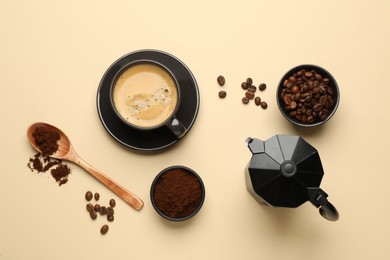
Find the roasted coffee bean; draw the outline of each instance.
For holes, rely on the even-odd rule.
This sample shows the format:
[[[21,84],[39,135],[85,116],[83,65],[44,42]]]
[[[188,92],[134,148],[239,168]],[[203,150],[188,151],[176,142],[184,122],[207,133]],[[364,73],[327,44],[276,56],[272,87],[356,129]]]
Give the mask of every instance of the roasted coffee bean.
[[[283,83],[283,86],[288,87],[286,86],[290,83],[289,79],[285,79]]]
[[[252,85],[253,82],[252,78],[248,77],[246,81],[246,82],[248,85]]]
[[[245,96],[249,99],[253,99],[255,96],[256,95],[252,92],[251,91],[247,91],[245,94]]]
[[[113,222],[114,220],[114,216],[113,215],[109,215],[108,214],[107,219],[109,222]]]
[[[116,205],[116,201],[113,199],[112,198],[109,202],[110,205],[113,209]]]
[[[94,209],[96,212],[99,212],[101,207],[100,206],[99,204],[95,204]]]
[[[289,82],[290,81],[294,83],[297,82],[297,78],[294,76],[290,76],[289,78]]]
[[[241,87],[242,89],[247,90],[248,86],[249,85],[245,82],[242,82]]]
[[[242,100],[243,105],[244,104],[248,104],[249,103],[249,99],[247,97],[243,97]]]
[[[96,220],[97,216],[96,212],[93,210],[90,212],[90,215],[91,219]]]
[[[330,79],[328,78],[323,78],[322,82],[325,84],[328,84],[330,81]]]
[[[95,200],[98,201],[100,197],[100,194],[99,193],[95,193],[94,196]]]
[[[327,120],[325,119],[329,116],[327,114],[323,114],[320,118],[322,121]]]
[[[114,215],[114,209],[111,207],[107,207],[107,215],[110,216]]]
[[[254,101],[257,107],[258,106],[261,104],[261,98],[257,96]]]
[[[293,110],[297,107],[297,103],[294,101],[293,100],[290,104],[290,108]]]
[[[225,90],[224,92],[223,89],[221,92],[220,90],[218,94],[220,98],[225,98],[227,94]]]
[[[99,211],[100,215],[105,215],[107,212],[107,208],[105,206],[101,206]]]
[[[293,112],[292,110],[289,114],[290,116],[295,117],[297,115],[297,111],[295,109]]]
[[[314,77],[316,78],[314,79],[318,79],[316,80],[320,81],[322,80],[322,76],[320,74],[316,73]]]
[[[291,93],[295,94],[298,93],[299,89],[299,87],[295,85],[291,88]]]
[[[326,90],[325,85],[321,84],[319,86],[319,91],[321,94],[325,93]]]
[[[88,201],[92,200],[93,196],[92,192],[91,191],[87,191],[85,195],[85,199]]]
[[[249,85],[251,86],[248,86],[247,90],[251,92],[255,93],[257,88],[253,85]]]
[[[225,84],[225,80],[224,76],[220,75],[219,77],[218,75],[217,81],[220,86],[223,86]]]
[[[109,228],[109,226],[107,225],[103,225],[101,228],[100,232],[103,236],[104,235],[108,232]]]
[[[307,118],[306,114],[303,114],[302,117],[302,119],[301,119],[303,123],[307,123]]]
[[[323,106],[321,103],[315,103],[313,106],[313,110],[318,113],[319,112],[322,110]]]
[[[262,101],[261,104],[260,104],[263,109],[267,109],[268,105],[265,101]]]
[[[314,117],[312,116],[308,116],[307,119],[307,123],[313,123],[314,121]]]
[[[93,211],[94,207],[93,204],[89,203],[86,205],[87,212],[88,211],[89,212]]]
[[[306,96],[305,101],[306,103],[310,103],[312,101],[312,97],[313,96],[310,95]]]
[[[307,116],[311,116],[313,112],[312,113],[312,109],[307,109],[306,114]]]
[[[262,91],[264,91],[266,88],[267,87],[265,83],[261,83],[259,86],[259,90]]]
[[[290,94],[286,94],[283,99],[285,104],[287,105],[291,105],[290,104],[292,100],[292,98]]]
[[[311,72],[305,72],[304,76],[305,75],[308,79],[309,78],[313,76],[313,73]]]

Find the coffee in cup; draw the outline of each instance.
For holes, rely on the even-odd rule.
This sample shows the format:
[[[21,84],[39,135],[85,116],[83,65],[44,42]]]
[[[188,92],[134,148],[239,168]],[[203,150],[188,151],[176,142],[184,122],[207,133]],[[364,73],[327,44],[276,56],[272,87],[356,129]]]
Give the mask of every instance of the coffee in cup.
[[[117,80],[113,89],[113,102],[116,109],[120,116],[126,120],[130,124],[142,128],[149,128],[159,126],[168,120],[175,111],[178,101],[178,92],[175,81],[172,77],[166,70],[159,66],[151,63],[141,63],[130,66],[119,75]]]
[[[166,68],[159,64],[152,61],[139,61],[128,66],[120,72],[113,83],[111,95],[111,99],[115,110],[120,118],[127,124],[139,130],[150,130],[166,125],[176,136],[180,138],[186,130],[182,124],[176,119],[175,114],[178,109],[180,101],[180,92],[177,82],[170,72]]]

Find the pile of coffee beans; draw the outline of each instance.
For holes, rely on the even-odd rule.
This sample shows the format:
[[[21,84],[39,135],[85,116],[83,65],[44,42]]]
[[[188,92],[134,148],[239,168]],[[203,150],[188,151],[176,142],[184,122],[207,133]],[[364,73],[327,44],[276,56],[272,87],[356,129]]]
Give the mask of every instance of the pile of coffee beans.
[[[268,105],[267,102],[264,101],[263,102],[259,95],[258,97],[256,94],[257,89],[261,90],[259,91],[263,91],[266,89],[267,85],[264,83],[259,84],[257,88],[253,83],[253,79],[249,77],[241,84],[241,88],[246,91],[245,95],[242,99],[242,103],[245,104],[249,104],[249,102],[253,99],[256,106],[259,106],[264,109],[267,109]],[[226,81],[224,76],[221,75],[217,77],[217,81],[220,86],[224,86]],[[218,96],[222,99],[226,97],[228,93],[224,90],[220,90],[222,91],[219,91]]]
[[[112,198],[109,202],[109,206],[103,206],[98,203],[96,202],[98,202],[100,198],[100,194],[98,193],[94,193],[94,195],[91,191],[87,191],[85,195],[85,198],[88,202],[86,206],[86,208],[92,220],[96,220],[98,216],[98,214],[101,216],[106,216],[109,222],[113,222],[114,220],[114,208],[116,205],[116,201]],[[102,235],[106,234],[109,230],[109,226],[107,225],[103,225],[100,231]],[[94,197],[96,203],[92,205],[91,201]]]
[[[268,104],[260,98],[260,96],[256,96],[256,92],[258,88],[260,91],[264,91],[267,87],[265,83],[261,83],[257,88],[253,83],[253,79],[249,76],[245,81],[241,83],[241,88],[246,91],[245,95],[242,99],[242,103],[244,104],[248,104],[251,100],[254,100],[255,105],[260,107],[267,110]]]
[[[310,124],[313,123],[326,120],[329,116],[330,110],[334,105],[333,95],[333,90],[329,85],[330,79],[322,75],[315,70],[307,70],[303,69],[289,76],[283,81],[283,87],[280,93],[280,100],[284,109],[286,110],[291,117],[301,122]]]

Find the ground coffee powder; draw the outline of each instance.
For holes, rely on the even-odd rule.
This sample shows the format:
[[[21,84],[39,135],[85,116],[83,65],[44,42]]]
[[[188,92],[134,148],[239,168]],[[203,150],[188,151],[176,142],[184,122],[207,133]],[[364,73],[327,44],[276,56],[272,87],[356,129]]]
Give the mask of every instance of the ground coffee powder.
[[[58,132],[54,131],[48,131],[43,127],[36,127],[33,132],[32,135],[34,138],[35,142],[39,147],[41,151],[44,155],[51,155],[57,151],[59,147],[58,143],[57,143],[60,139],[60,135]]]
[[[183,218],[195,212],[202,200],[202,189],[199,180],[192,174],[183,169],[177,168],[179,169],[172,169],[161,176],[154,186],[153,196],[157,207],[166,215],[173,218]]]
[[[60,186],[66,183],[67,183],[69,174],[71,173],[71,169],[68,165],[64,164],[62,160],[55,159],[48,156],[46,156],[40,153],[36,153],[32,158],[30,158],[28,164],[27,162],[27,166],[32,172],[41,173],[47,173],[49,170],[52,176]]]

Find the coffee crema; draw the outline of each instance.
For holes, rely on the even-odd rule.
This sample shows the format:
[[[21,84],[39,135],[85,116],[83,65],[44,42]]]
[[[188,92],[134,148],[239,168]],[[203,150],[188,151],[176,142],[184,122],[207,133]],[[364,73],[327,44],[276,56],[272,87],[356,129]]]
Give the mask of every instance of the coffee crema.
[[[129,123],[137,127],[146,128],[150,128],[158,126],[162,124],[171,117],[175,110],[178,100],[178,94],[177,87],[173,78],[165,69],[157,65],[149,63],[141,63],[129,67],[119,76],[114,86],[112,96],[114,105],[119,114]]]

